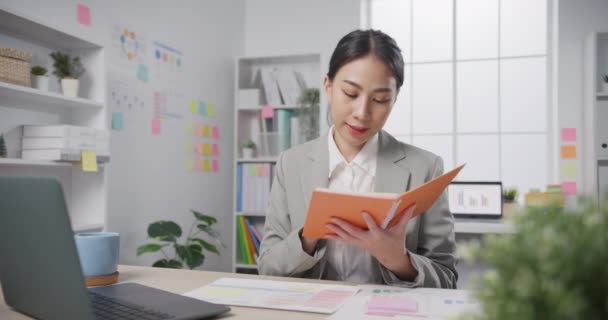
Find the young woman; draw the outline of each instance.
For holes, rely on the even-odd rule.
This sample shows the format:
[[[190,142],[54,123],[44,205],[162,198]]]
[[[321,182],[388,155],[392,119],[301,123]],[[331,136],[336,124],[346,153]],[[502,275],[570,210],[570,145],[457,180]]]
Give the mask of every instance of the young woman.
[[[367,213],[353,212],[352,215],[362,215],[368,225],[368,229],[362,229],[335,217],[327,227],[336,234],[320,240],[301,237],[301,231],[306,217],[309,201],[314,188],[321,187],[344,191],[401,193],[443,174],[443,162],[441,158],[429,152],[398,141],[382,129],[391,111],[404,80],[404,63],[400,50],[393,39],[378,30],[357,30],[346,35],[339,42],[331,58],[328,72],[324,79],[324,90],[329,102],[333,124],[328,135],[295,147],[281,154],[277,162],[259,260],[259,272],[266,275],[287,276],[397,285],[409,287],[430,287],[455,288],[457,279],[454,254],[455,248],[453,217],[448,208],[447,198],[444,193],[428,211],[412,219],[413,207],[407,209],[397,225],[387,229],[381,229]]]

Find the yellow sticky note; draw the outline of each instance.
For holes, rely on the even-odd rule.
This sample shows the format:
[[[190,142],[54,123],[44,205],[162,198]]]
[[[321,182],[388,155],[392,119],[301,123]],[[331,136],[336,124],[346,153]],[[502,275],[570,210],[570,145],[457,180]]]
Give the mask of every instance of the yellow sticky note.
[[[562,163],[560,168],[562,178],[575,178],[577,175],[577,167],[576,163]]]
[[[191,99],[190,102],[190,111],[192,114],[196,114],[197,112],[197,105],[198,105],[196,100],[195,99]]]
[[[98,168],[96,155],[95,151],[91,150],[83,150],[81,153],[82,164],[82,168],[84,172],[98,172]]]
[[[207,106],[207,115],[210,117],[214,117],[215,115],[214,104],[208,103]]]
[[[204,145],[204,149],[203,153],[208,156],[211,155],[212,151],[211,153],[211,147],[209,143],[205,143]]]
[[[205,159],[203,165],[203,171],[206,172],[210,172],[211,168],[209,159]]]
[[[209,125],[204,125],[203,130],[203,137],[204,137],[208,138],[210,135],[210,129]]]

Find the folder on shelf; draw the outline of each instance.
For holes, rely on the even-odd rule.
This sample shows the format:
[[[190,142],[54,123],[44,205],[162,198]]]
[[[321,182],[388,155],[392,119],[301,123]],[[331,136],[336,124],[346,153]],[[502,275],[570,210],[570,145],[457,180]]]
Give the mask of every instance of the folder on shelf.
[[[327,234],[332,234],[331,230],[326,227],[332,217],[341,218],[361,228],[367,229],[367,225],[362,216],[362,212],[368,212],[379,226],[383,228],[389,227],[398,222],[402,212],[411,205],[416,204],[415,217],[429,209],[444,190],[464,166],[464,164],[411,190],[399,194],[383,193],[366,193],[340,192],[322,188],[318,188],[313,191],[302,236],[313,238],[322,238]]]
[[[249,257],[247,253],[247,247],[246,243],[245,236],[241,223],[241,215],[237,216],[236,226],[237,230],[238,245],[241,256],[242,263],[247,264],[251,264],[250,260],[249,262]]]

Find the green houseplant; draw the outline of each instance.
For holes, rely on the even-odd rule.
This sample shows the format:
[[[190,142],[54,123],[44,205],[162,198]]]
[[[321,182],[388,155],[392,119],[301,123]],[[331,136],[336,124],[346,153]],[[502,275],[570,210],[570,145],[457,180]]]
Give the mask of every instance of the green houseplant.
[[[255,148],[256,150],[256,144],[250,139],[247,140],[242,142],[241,145],[242,152],[243,158],[249,158],[247,159],[253,158],[253,152]]]
[[[48,82],[47,69],[41,66],[35,66],[31,68],[31,73],[33,76],[33,80],[34,88],[36,88],[43,91],[48,91]]]
[[[298,99],[298,107],[296,115],[298,117],[299,125],[299,133],[298,142],[305,142],[313,139],[319,137],[319,119],[320,97],[319,89],[315,88],[308,88],[302,92]]]
[[[78,79],[85,71],[85,70],[79,57],[77,56],[72,57],[70,54],[58,51],[54,51],[50,55],[54,62],[53,65],[54,69],[53,74],[60,80],[63,94],[67,96],[74,97],[78,95],[79,84]]]
[[[603,80],[603,84],[602,89],[603,93],[608,93],[608,74],[604,74],[602,78]]]
[[[535,206],[515,216],[513,220],[517,231],[515,234],[485,237],[483,243],[475,242],[459,247],[459,254],[466,259],[486,262],[491,270],[478,279],[476,295],[482,306],[481,314],[471,317],[475,319],[516,319],[520,320],[535,319],[603,319],[608,313],[608,239],[608,209],[605,205],[601,208],[596,202],[581,198],[576,209],[566,210],[556,206],[540,208]]]
[[[507,189],[503,190],[503,194],[502,194],[504,202],[509,203],[511,203],[515,201],[517,197],[518,193],[517,188],[513,187],[514,188],[505,188]]]
[[[220,255],[217,245],[226,247],[221,241],[219,232],[215,230],[213,226],[217,223],[217,219],[194,210],[191,210],[195,219],[184,242],[179,240],[182,235],[182,229],[178,224],[172,221],[159,221],[149,224],[147,231],[149,237],[157,241],[159,243],[150,243],[142,245],[137,248],[137,256],[147,253],[161,252],[165,258],[160,259],[153,263],[152,267],[183,269],[185,264],[190,270],[200,266],[204,263],[205,256],[204,250]],[[213,244],[199,237],[199,233],[204,233],[216,243]],[[173,255],[167,254],[166,249],[173,248]]]
[[[0,134],[0,158],[6,158],[7,156],[7,152],[6,145],[5,141],[4,136],[3,134]]]

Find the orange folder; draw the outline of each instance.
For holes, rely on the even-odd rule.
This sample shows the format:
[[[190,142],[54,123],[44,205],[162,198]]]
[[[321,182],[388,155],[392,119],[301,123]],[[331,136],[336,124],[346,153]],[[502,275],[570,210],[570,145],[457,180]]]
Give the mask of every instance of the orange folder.
[[[416,204],[414,217],[429,209],[444,190],[465,165],[460,166],[413,189],[400,194],[382,193],[354,193],[333,191],[325,188],[318,188],[313,191],[302,235],[309,238],[323,238],[325,234],[334,233],[326,227],[332,217],[338,217],[364,229],[368,228],[362,216],[362,212],[368,212],[374,219],[376,223],[383,228],[389,227],[395,224],[404,210],[413,204]]]

